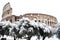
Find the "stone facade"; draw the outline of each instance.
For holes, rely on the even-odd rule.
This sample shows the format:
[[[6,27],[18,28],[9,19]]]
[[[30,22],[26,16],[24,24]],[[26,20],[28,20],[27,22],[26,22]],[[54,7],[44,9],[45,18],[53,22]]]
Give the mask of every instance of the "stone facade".
[[[7,21],[14,22],[19,20],[17,19],[21,19],[23,17],[27,17],[31,20],[34,20],[36,22],[41,22],[53,27],[57,27],[54,25],[58,22],[57,21],[56,17],[49,15],[38,13],[29,13],[22,15],[18,16],[12,15],[12,9],[9,2],[3,7],[3,9],[2,20],[0,21]]]
[[[7,16],[11,16],[12,14],[12,9],[9,2],[3,7],[3,12],[2,17],[3,19],[7,17]]]
[[[55,27],[55,24],[59,21],[57,21],[56,17],[49,15],[38,13],[28,13],[22,16],[27,17],[31,20],[34,20],[36,22],[41,22],[47,24],[47,25]]]
[[[9,2],[3,7],[3,9],[2,20],[0,21],[8,21],[13,22],[17,21],[18,18],[19,20],[19,16],[12,15],[12,9]]]

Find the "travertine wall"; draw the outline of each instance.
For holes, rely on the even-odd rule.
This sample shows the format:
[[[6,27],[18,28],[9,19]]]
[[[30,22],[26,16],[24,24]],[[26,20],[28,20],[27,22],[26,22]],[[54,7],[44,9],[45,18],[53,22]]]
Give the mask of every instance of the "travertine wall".
[[[7,17],[12,15],[12,8],[10,7],[10,3],[8,2],[3,8],[3,12],[2,17],[3,19]]]
[[[36,22],[41,22],[47,24],[47,25],[55,27],[55,25],[57,22],[57,21],[56,17],[44,14],[38,13],[28,13],[24,15],[24,17],[28,17],[30,20],[34,20]]]
[[[17,21],[19,21],[17,20],[21,18],[18,16],[13,15],[9,16],[5,18],[4,18],[0,21],[10,21],[12,23]]]

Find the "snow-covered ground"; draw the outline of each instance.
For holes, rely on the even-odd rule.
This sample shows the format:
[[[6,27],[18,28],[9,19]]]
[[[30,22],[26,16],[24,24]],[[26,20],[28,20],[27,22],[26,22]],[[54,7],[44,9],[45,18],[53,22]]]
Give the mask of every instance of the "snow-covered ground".
[[[55,34],[54,36],[50,37],[51,38],[46,37],[45,40],[59,40]],[[6,35],[3,37],[1,35],[0,39],[1,40],[1,38],[6,38],[8,40],[14,40],[14,37],[10,36],[6,36]],[[37,36],[34,36],[30,39],[33,40],[37,40]],[[27,39],[22,39],[18,38],[15,40],[25,40]],[[42,40],[42,37],[39,39]]]

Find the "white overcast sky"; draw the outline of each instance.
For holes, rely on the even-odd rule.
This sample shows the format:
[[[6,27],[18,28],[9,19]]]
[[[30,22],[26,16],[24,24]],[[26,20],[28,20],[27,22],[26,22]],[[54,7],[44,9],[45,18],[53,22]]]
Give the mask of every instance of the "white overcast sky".
[[[12,6],[13,10],[12,14],[15,15],[19,16],[20,15],[27,13],[41,13],[50,15],[55,16],[58,20],[60,23],[60,0],[0,0],[0,19],[1,21],[1,17],[3,10],[2,12],[3,7],[6,3],[10,2],[11,8]]]

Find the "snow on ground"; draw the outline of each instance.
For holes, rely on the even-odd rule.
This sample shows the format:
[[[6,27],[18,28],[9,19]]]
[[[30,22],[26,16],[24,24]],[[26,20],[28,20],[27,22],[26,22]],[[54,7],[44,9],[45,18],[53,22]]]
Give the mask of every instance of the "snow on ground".
[[[54,36],[50,37],[51,38],[46,37],[45,40],[59,40],[55,34]]]
[[[1,40],[1,38],[6,38],[6,40],[14,40],[14,37],[10,36],[3,35],[5,36],[1,36],[0,39]]]
[[[55,34],[54,36],[50,37],[51,38],[46,37],[45,40],[59,40],[56,36]],[[11,36],[7,36],[5,34],[3,38],[6,38],[8,40],[13,40],[15,39]],[[37,40],[37,36],[34,36],[30,39],[33,40]],[[27,39],[22,39],[18,38],[15,40],[25,40]],[[1,35],[0,40],[1,40],[2,36]],[[42,37],[39,39],[42,40]]]
[[[46,37],[45,40],[59,40],[55,34],[54,36],[50,37],[51,38]],[[37,40],[37,36],[34,36],[30,39],[33,40]],[[42,36],[41,39],[39,40],[42,40]]]

